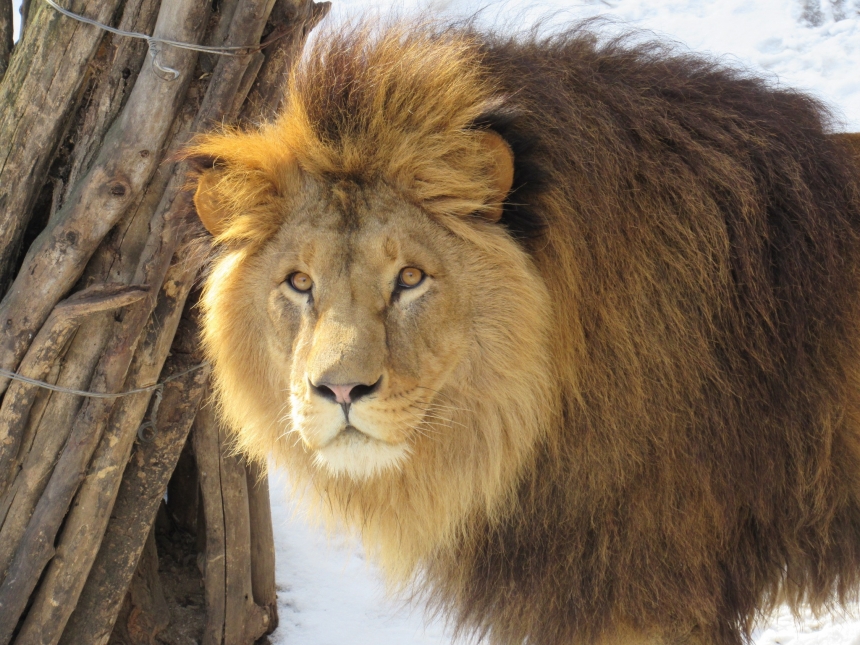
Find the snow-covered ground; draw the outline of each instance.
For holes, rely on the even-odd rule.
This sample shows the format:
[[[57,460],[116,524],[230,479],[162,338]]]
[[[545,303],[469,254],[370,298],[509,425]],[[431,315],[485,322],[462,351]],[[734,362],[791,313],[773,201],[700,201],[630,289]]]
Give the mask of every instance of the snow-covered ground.
[[[327,537],[322,529],[310,525],[301,512],[288,498],[286,478],[280,473],[272,472],[269,479],[274,522],[280,626],[270,638],[275,645],[445,645],[452,642],[441,623],[426,623],[420,607],[408,608],[394,598],[386,598],[381,579],[362,553],[355,540]]]
[[[833,107],[844,131],[860,131],[860,0],[587,0],[579,2],[548,0],[528,4],[476,2],[468,0],[408,0],[395,4],[381,0],[334,0],[333,20],[370,9],[386,11],[391,7],[407,12],[418,9],[468,16],[478,10],[504,24],[524,27],[536,19],[550,16],[549,24],[601,15],[621,21],[614,28],[631,27],[652,32],[655,37],[671,40],[686,48],[716,56],[730,64],[768,75],[776,83],[801,88],[817,95]],[[274,472],[270,479],[273,500],[281,625],[271,639],[278,645],[448,645],[452,640],[443,623],[425,620],[420,608],[407,608],[395,599],[387,598],[378,574],[362,555],[360,547],[349,539],[329,540],[319,529],[311,528],[287,497],[283,475]],[[860,645],[860,620],[806,617],[798,623],[788,612],[782,612],[755,631],[756,645]]]

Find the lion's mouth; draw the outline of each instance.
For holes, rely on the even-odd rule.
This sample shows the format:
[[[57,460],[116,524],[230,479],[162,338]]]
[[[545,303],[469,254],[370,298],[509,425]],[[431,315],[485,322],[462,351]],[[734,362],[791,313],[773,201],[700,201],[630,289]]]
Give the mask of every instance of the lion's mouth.
[[[316,461],[334,475],[346,474],[358,480],[363,480],[385,471],[398,469],[409,453],[406,443],[392,443],[376,437],[352,425],[346,425],[324,445],[316,451]]]
[[[350,424],[348,424],[321,447],[326,448],[336,445],[354,445],[360,443],[364,444],[379,441],[378,439]]]
[[[359,429],[352,425],[346,425],[345,427],[337,436],[346,438],[347,437],[360,437],[366,439],[370,439],[370,437]]]

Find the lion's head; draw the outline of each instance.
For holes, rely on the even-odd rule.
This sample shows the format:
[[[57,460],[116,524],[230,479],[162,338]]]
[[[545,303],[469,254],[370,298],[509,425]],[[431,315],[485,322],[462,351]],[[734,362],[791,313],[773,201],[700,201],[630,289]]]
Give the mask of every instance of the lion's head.
[[[529,257],[497,222],[513,178],[512,154],[501,136],[481,125],[481,97],[489,89],[464,56],[434,82],[442,93],[459,76],[459,95],[439,98],[450,103],[445,120],[430,122],[422,111],[396,113],[397,102],[407,100],[409,89],[382,82],[365,88],[363,100],[392,103],[391,114],[383,109],[373,124],[333,142],[320,134],[304,98],[315,80],[299,74],[291,91],[295,99],[279,121],[257,132],[208,135],[198,140],[192,152],[212,165],[199,176],[195,201],[200,217],[221,248],[203,296],[205,345],[214,366],[221,407],[243,450],[264,459],[272,454],[286,464],[300,484],[310,481],[319,493],[350,501],[346,512],[394,526],[425,525],[424,531],[405,530],[420,552],[442,539],[478,504],[492,511],[512,489],[517,472],[543,431],[552,405],[548,393],[550,304],[547,290]],[[391,159],[392,126],[422,147],[420,157],[409,147]],[[451,40],[449,48],[467,53],[469,42]],[[377,511],[383,494],[391,508]],[[413,566],[408,547],[404,564]]]
[[[597,643],[632,634],[662,642],[740,643],[758,611],[783,592],[793,603],[851,599],[860,578],[860,372],[860,297],[860,193],[847,151],[825,136],[822,108],[809,99],[691,56],[678,56],[658,46],[604,42],[580,28],[543,40],[482,37],[468,27],[402,26],[377,30],[360,28],[321,37],[293,74],[285,110],[273,124],[201,136],[188,152],[201,164],[195,205],[217,248],[203,297],[205,348],[212,361],[221,410],[241,450],[260,459],[275,456],[323,515],[356,528],[396,581],[419,574],[420,584],[464,625],[505,644]]]

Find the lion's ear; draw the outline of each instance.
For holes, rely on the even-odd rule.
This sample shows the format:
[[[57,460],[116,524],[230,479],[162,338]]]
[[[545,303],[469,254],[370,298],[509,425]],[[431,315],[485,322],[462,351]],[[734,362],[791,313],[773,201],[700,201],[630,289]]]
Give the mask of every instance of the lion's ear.
[[[229,225],[229,213],[224,207],[217,186],[224,171],[214,167],[203,171],[197,176],[197,186],[194,197],[194,202],[198,216],[205,227],[213,236],[217,237],[226,231]]]
[[[511,189],[514,178],[514,155],[508,143],[496,132],[492,130],[485,130],[480,133],[480,143],[489,154],[491,160],[490,179],[497,195],[497,201],[489,205],[489,208],[481,213],[481,217],[497,223],[503,213],[503,204]]]

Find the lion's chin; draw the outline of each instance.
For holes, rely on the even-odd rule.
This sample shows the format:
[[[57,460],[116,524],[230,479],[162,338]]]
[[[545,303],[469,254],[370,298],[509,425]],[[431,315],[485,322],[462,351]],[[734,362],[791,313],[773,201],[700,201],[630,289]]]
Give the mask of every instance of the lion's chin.
[[[409,453],[406,442],[392,444],[374,438],[350,426],[348,426],[324,446],[316,450],[315,461],[334,476],[347,476],[357,480],[366,480],[389,471],[399,470]]]

